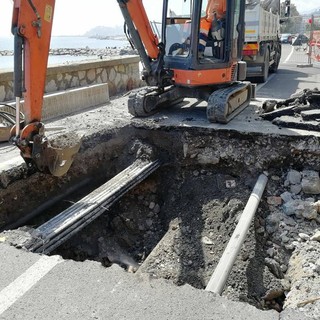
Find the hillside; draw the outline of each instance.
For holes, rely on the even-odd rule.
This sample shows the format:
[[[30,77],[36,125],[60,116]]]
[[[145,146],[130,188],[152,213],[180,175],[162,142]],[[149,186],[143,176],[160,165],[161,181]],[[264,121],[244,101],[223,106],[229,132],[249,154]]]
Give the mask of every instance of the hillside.
[[[110,27],[104,26],[98,26],[88,31],[84,34],[84,36],[89,37],[103,39],[112,37],[124,37],[123,27],[121,26]]]
[[[313,14],[316,15],[320,15],[320,7],[317,9],[310,10],[304,11],[302,11],[301,14],[305,15],[309,15]]]

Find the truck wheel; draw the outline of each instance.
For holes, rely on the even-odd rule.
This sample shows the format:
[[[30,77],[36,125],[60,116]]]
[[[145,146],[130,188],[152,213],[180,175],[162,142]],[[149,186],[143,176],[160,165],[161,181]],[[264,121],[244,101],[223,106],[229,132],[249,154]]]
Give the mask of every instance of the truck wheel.
[[[272,73],[276,73],[278,69],[280,61],[280,56],[279,52],[276,52],[275,55],[274,63],[270,66],[270,72]]]
[[[262,76],[259,77],[258,80],[259,83],[263,83],[266,82],[269,74],[269,66],[270,54],[268,48],[265,53],[264,62],[264,64],[262,68]]]

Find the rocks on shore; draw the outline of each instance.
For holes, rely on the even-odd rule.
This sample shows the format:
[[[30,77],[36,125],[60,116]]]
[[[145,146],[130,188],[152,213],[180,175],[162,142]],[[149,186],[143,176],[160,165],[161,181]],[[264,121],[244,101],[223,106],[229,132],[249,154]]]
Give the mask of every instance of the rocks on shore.
[[[109,47],[98,49],[93,49],[88,47],[82,48],[64,48],[50,49],[49,54],[55,56],[59,55],[82,56],[96,56],[100,57],[126,55],[133,55],[137,54],[137,51],[132,49],[132,48],[128,46],[126,47],[121,48],[115,47]],[[0,52],[0,56],[12,56],[14,51],[10,50],[3,50],[1,51]]]

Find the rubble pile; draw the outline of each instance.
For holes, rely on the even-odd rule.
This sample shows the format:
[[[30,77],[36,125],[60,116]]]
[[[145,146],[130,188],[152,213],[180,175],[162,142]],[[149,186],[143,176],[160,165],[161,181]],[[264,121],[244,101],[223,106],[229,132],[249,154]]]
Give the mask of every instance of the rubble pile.
[[[320,319],[320,313],[320,218],[320,180],[318,171],[308,170],[304,170],[300,172],[296,170],[289,170],[284,180],[282,193],[278,190],[279,194],[268,196],[267,200],[271,213],[266,219],[266,231],[268,235],[266,264],[270,270],[278,279],[282,279],[278,288],[273,288],[271,293],[273,298],[284,293],[285,297],[284,308],[299,308],[313,319]],[[275,189],[274,193],[278,193]]]
[[[317,131],[320,131],[320,91],[316,88],[312,90],[306,89],[293,95],[288,99],[280,101],[272,100],[268,100],[264,102],[262,107],[263,111],[260,115],[260,117],[266,120],[272,121],[272,123],[280,127],[284,127]]]

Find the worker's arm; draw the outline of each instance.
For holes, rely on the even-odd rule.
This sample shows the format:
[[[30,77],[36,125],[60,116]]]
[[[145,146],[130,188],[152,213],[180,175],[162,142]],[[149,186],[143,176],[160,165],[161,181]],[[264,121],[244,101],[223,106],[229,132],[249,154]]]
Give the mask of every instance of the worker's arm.
[[[206,16],[201,18],[200,23],[199,45],[199,50],[200,52],[204,52],[208,39],[208,35],[210,30],[212,26],[213,21],[225,17],[226,9],[226,1],[224,0],[209,0],[206,9]]]

